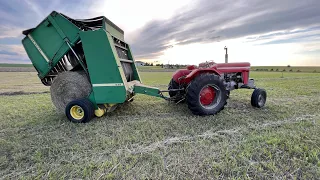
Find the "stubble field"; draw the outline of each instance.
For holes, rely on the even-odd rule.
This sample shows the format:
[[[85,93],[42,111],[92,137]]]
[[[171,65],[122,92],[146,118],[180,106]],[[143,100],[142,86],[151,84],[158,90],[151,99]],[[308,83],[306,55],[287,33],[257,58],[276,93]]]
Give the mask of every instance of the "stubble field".
[[[0,72],[0,179],[55,179],[59,178],[78,179],[209,179],[319,179],[320,172],[320,73],[283,73],[283,78],[281,72],[251,72],[251,77],[255,78],[257,86],[265,88],[268,94],[266,107],[259,109],[251,107],[250,100],[252,90],[237,90],[231,92],[231,96],[225,109],[215,116],[200,117],[192,115],[185,104],[173,104],[157,98],[141,95],[137,95],[132,103],[122,105],[115,111],[101,118],[96,118],[85,124],[75,124],[68,122],[65,116],[57,114],[51,102],[49,88],[42,85],[38,79],[35,72]],[[165,89],[171,77],[172,72],[141,72],[143,83]]]

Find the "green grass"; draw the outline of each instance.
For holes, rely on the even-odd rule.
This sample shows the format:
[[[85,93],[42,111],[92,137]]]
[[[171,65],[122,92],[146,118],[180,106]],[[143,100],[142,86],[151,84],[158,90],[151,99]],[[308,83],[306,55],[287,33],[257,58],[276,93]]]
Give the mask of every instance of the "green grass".
[[[293,66],[289,67],[285,66],[254,66],[250,68],[252,69],[250,70],[258,71],[256,70],[264,71],[285,72],[315,72],[319,73],[320,71],[320,66]]]
[[[192,115],[185,104],[172,104],[160,99],[138,94],[133,102],[123,105],[113,112],[101,118],[96,118],[86,124],[74,124],[67,121],[65,116],[56,113],[50,99],[50,93],[9,96],[0,96],[0,176],[4,179],[55,179],[59,178],[74,179],[190,179],[316,179],[320,177],[320,80],[320,73],[282,73],[257,72],[250,72],[251,76],[256,79],[257,86],[266,88],[268,95],[266,108],[258,109],[251,107],[250,98],[252,91],[248,90],[231,91],[231,96],[225,109],[215,116],[200,117]],[[2,92],[24,91],[29,92],[48,92],[48,87],[42,86],[34,73],[1,73],[0,88]],[[173,72],[141,72],[142,79],[145,84],[165,89]]]

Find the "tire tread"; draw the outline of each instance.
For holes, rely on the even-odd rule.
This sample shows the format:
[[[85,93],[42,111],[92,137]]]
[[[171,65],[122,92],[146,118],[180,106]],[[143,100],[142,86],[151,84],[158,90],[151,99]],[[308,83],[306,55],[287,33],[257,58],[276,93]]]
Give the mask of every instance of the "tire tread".
[[[218,113],[222,110],[223,110],[225,106],[227,103],[227,97],[226,90],[224,86],[222,81],[218,75],[211,74],[205,73],[207,74],[202,74],[197,77],[192,81],[187,90],[187,99],[188,107],[191,111],[193,114],[202,116],[205,115],[214,115]],[[200,105],[199,98],[199,93],[201,89],[205,84],[202,83],[210,83],[210,82],[214,83],[220,87],[221,91],[221,101],[219,105],[215,108],[219,108],[209,111],[205,109]]]
[[[258,98],[260,94],[264,94],[265,98],[267,98],[267,94],[265,90],[266,89],[262,89],[258,88],[254,90],[251,97],[251,105],[254,107],[261,108],[258,103]]]
[[[67,106],[65,110],[65,113],[68,119],[73,122],[76,123],[85,123],[91,120],[94,116],[94,107],[91,101],[86,98],[81,98],[83,99],[77,99],[73,101],[70,102]],[[77,120],[73,119],[70,113],[70,108],[75,105],[79,105],[85,112],[85,115],[83,119],[81,120]]]

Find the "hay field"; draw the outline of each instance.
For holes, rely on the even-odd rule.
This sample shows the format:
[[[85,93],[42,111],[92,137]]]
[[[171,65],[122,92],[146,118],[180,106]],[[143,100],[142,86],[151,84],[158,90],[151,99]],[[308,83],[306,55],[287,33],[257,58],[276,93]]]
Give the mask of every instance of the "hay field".
[[[262,71],[285,72],[306,72],[319,73],[320,71],[320,67],[318,66],[289,66],[291,67],[283,66],[255,66],[251,67],[251,70],[258,71]]]
[[[251,90],[244,90],[232,91],[227,107],[216,116],[199,117],[191,114],[185,104],[171,104],[161,99],[142,95],[137,95],[134,102],[120,106],[116,111],[101,118],[96,118],[85,124],[75,124],[68,122],[65,116],[57,114],[50,100],[49,88],[42,85],[38,79],[35,72],[0,72],[0,179],[118,179],[229,179],[318,179],[320,175],[320,73],[283,73],[283,78],[281,72],[251,72],[251,77],[255,78],[257,86],[267,89],[268,97],[266,107],[262,109],[252,108],[250,104]],[[172,72],[141,72],[143,83],[165,89],[170,79]]]

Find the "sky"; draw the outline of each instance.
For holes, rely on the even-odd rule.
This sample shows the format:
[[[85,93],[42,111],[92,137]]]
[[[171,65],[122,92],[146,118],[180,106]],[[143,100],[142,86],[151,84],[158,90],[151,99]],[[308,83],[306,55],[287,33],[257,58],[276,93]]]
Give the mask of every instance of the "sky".
[[[22,31],[36,26],[54,10],[73,18],[85,19],[104,15],[125,31],[125,41],[131,46],[135,59],[148,62],[178,64],[197,64],[201,62],[212,60],[219,63],[224,62],[224,47],[228,46],[229,62],[249,62],[255,66],[284,66],[288,65],[295,66],[320,66],[320,0],[222,0],[114,0],[67,0],[0,0],[0,63],[31,63],[21,43],[23,38]]]

